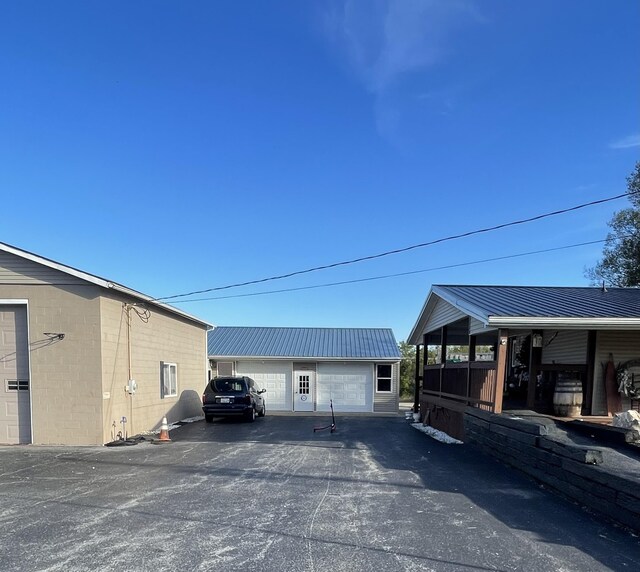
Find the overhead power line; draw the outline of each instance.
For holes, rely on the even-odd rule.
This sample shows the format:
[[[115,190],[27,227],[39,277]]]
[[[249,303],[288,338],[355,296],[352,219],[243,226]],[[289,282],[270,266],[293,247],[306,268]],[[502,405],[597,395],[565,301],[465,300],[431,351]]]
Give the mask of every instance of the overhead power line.
[[[522,219],[448,236],[417,244],[376,254],[301,270],[275,276],[222,286],[193,291],[186,293],[156,298],[152,301],[163,301],[195,295],[278,280],[295,276],[357,263],[389,256],[449,241],[489,232],[501,229],[524,224],[559,215],[619,199],[624,197],[628,197],[630,193],[624,193],[618,195],[581,204],[566,208]]]
[[[185,300],[178,300],[172,303],[174,304],[203,301],[219,300],[237,298],[258,296],[272,294],[323,288],[392,278],[454,268],[480,264],[496,261],[528,256],[590,245],[607,242],[608,238],[592,241],[557,247],[478,260],[446,265],[424,269],[364,278],[322,284],[258,292],[212,297],[200,298]]]

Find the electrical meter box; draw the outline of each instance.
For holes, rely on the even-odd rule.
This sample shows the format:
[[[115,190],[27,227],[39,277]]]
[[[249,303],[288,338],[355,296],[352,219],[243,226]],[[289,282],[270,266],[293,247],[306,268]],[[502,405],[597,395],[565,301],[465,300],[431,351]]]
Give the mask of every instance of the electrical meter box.
[[[135,380],[131,379],[130,381],[129,379],[127,386],[126,385],[126,390],[130,395],[134,395],[137,389],[137,384]]]

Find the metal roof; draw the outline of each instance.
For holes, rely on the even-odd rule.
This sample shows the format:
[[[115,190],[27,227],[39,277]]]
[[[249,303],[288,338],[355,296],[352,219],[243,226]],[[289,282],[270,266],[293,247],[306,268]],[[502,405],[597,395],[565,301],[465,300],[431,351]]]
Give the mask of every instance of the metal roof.
[[[208,332],[208,354],[212,357],[300,358],[353,359],[386,359],[399,360],[401,356],[392,329],[372,328],[318,328],[254,327],[228,327],[220,326]]]
[[[604,290],[600,287],[546,287],[524,286],[434,286],[434,292],[444,298],[452,297],[461,300],[478,308],[487,316],[553,317],[592,318],[640,318],[640,288],[609,288]]]
[[[429,317],[434,310],[437,300],[441,299],[468,315],[478,320],[488,328],[511,327],[516,328],[549,327],[573,329],[640,329],[640,288],[562,287],[525,286],[434,285],[408,338],[409,343],[419,343],[423,332],[428,330]]]

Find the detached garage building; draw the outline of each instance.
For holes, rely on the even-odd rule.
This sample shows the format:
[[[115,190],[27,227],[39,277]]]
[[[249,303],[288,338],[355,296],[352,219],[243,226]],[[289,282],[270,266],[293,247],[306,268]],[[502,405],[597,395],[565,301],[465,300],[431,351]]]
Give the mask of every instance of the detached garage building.
[[[266,397],[268,410],[301,412],[328,411],[332,400],[335,412],[397,412],[399,403],[399,376],[400,354],[392,329],[364,328],[295,328],[261,327],[218,327],[208,332],[208,351],[212,375],[245,375],[254,379],[259,386],[267,390]]]
[[[157,428],[165,415],[170,422],[202,414],[200,396],[207,377],[206,333],[207,323],[124,286],[8,245],[0,243],[0,444],[30,444],[100,445],[113,440],[121,433],[129,436]]]

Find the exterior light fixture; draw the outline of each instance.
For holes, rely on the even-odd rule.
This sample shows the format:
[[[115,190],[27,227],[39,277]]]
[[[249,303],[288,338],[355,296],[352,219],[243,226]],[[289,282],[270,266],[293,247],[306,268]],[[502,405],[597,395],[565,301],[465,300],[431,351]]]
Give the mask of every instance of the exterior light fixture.
[[[42,334],[52,339],[64,340],[65,334],[63,333],[58,333],[46,332]]]

